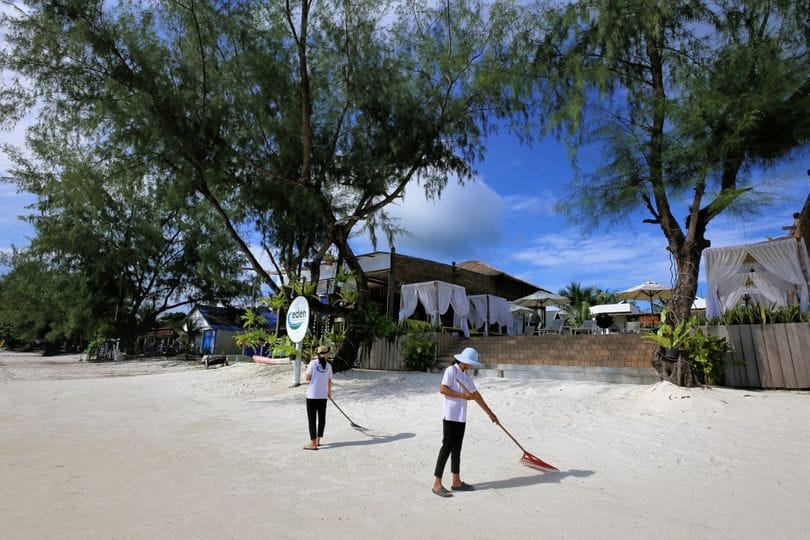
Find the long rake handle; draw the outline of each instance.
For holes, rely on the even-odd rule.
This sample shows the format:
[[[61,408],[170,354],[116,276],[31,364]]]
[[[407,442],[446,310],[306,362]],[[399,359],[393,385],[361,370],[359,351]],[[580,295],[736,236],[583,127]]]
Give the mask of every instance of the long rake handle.
[[[352,421],[346,414],[335,402],[330,396],[329,399],[333,404],[343,415],[350,423],[351,426],[356,428],[365,429]]]
[[[498,424],[509,437],[524,453],[524,454],[529,452],[508,432],[504,426],[499,423]]]
[[[509,437],[524,453],[528,453],[524,447],[512,436],[500,422],[497,422],[497,424]],[[461,387],[468,393],[470,393],[466,386],[457,378],[455,379]]]

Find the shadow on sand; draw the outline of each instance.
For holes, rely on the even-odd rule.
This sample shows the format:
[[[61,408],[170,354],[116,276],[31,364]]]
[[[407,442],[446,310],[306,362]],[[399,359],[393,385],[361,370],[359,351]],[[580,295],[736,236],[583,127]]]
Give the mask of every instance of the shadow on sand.
[[[388,443],[396,441],[415,437],[415,433],[401,433],[394,435],[379,436],[367,433],[362,433],[370,438],[366,440],[344,441],[322,444],[318,449],[327,449],[354,446],[362,446]]]
[[[500,480],[485,482],[480,482],[475,484],[476,491],[481,491],[490,489],[513,488],[548,483],[560,483],[565,477],[576,477],[583,478],[593,475],[595,471],[587,470],[567,470],[569,471],[549,472],[540,472],[530,475]]]

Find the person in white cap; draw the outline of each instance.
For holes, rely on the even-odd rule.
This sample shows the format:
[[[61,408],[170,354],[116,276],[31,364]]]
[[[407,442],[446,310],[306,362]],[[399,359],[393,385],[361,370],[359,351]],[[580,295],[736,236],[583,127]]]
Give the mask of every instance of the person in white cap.
[[[462,481],[460,475],[461,450],[466,424],[467,401],[474,400],[489,416],[493,423],[498,423],[498,418],[490,409],[477,389],[473,380],[466,372],[471,368],[484,367],[478,360],[478,353],[476,349],[469,347],[455,356],[456,362],[445,370],[439,392],[444,396],[443,415],[443,435],[442,446],[439,452],[434,472],[433,494],[443,497],[452,497],[453,493],[442,485],[442,478],[448,456],[451,460],[452,483],[450,488],[454,491],[473,491],[475,487]]]
[[[326,418],[327,399],[331,398],[333,369],[326,356],[330,350],[327,346],[321,345],[316,349],[317,359],[309,362],[304,378],[309,382],[307,390],[307,399],[306,399],[310,444],[304,446],[304,450],[317,450],[324,433]]]

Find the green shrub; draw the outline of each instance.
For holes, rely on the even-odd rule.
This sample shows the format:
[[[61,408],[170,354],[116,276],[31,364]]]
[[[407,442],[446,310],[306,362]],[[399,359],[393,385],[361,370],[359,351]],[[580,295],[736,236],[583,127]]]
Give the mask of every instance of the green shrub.
[[[694,328],[693,332],[685,339],[683,344],[689,358],[692,362],[693,371],[701,383],[710,385],[723,384],[724,376],[724,363],[726,354],[733,351],[724,338],[704,335],[700,328]]]
[[[770,306],[754,303],[747,305],[738,305],[724,312],[721,316],[712,318],[705,321],[710,325],[742,325],[765,324],[791,323],[810,322],[810,313],[802,313],[798,305],[793,305],[782,308],[777,308],[772,305]]]
[[[374,339],[378,337],[390,337],[396,334],[396,327],[392,321],[384,314],[380,312],[379,308],[373,304],[364,304],[362,308],[356,310],[352,317],[352,323],[362,336],[362,343],[370,346]]]
[[[398,334],[424,334],[439,331],[439,327],[430,323],[429,321],[425,321],[412,319],[405,319],[398,327]]]
[[[428,334],[411,334],[404,338],[400,345],[400,350],[403,360],[404,367],[409,370],[418,371],[425,371],[436,366],[437,362],[437,340]]]
[[[272,357],[292,357],[296,355],[296,346],[287,335],[274,339],[272,350]]]

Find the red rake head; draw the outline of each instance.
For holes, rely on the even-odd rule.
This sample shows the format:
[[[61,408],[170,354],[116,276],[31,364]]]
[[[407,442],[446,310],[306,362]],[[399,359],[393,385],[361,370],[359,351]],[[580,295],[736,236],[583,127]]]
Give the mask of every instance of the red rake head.
[[[522,465],[538,470],[546,472],[559,471],[557,468],[545,462],[539,458],[525,451],[523,455],[519,461]]]

